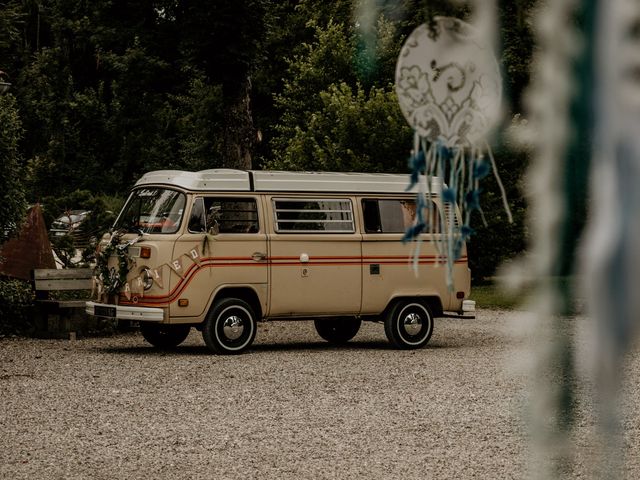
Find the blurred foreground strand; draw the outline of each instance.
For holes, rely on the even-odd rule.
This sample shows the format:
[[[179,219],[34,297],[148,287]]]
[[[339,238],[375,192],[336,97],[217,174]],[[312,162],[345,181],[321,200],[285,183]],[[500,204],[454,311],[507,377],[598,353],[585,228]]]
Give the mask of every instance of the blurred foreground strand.
[[[596,357],[595,376],[598,399],[600,460],[597,475],[601,478],[621,478],[623,462],[623,440],[618,411],[621,393],[624,356],[632,342],[640,312],[640,298],[636,290],[640,284],[640,192],[638,185],[640,178],[640,33],[640,3],[630,0],[600,1],[597,51],[596,134],[591,181],[591,198],[593,205],[593,214],[587,232],[587,240],[584,252],[585,291],[589,302],[590,312],[596,323]]]
[[[533,442],[532,461],[536,478],[555,478],[559,469],[566,468],[568,462],[567,454],[562,447],[568,444],[567,430],[571,423],[568,415],[562,416],[562,395],[571,392],[570,384],[549,384],[549,379],[559,378],[562,383],[564,376],[555,377],[551,375],[559,362],[563,369],[572,370],[571,357],[560,358],[561,351],[566,351],[569,342],[568,335],[555,328],[553,317],[557,315],[559,299],[556,291],[550,283],[541,281],[552,276],[560,254],[556,239],[566,214],[561,183],[561,159],[565,158],[568,126],[568,105],[572,39],[565,22],[572,9],[570,0],[552,2],[538,13],[536,34],[539,52],[532,69],[537,74],[533,76],[529,94],[529,111],[536,141],[536,156],[533,160],[530,172],[529,193],[532,198],[530,215],[534,241],[533,249],[541,261],[537,263],[535,278],[541,279],[538,287],[536,333],[544,338],[537,340],[538,349],[532,388],[531,423]]]
[[[562,326],[563,318],[572,314],[575,295],[572,285],[560,282],[560,278],[571,275],[575,269],[577,247],[582,233],[581,220],[586,213],[586,188],[591,154],[589,146],[592,125],[593,83],[596,0],[556,0],[542,5],[535,20],[539,52],[532,68],[533,76],[528,99],[536,152],[530,171],[529,193],[532,200],[530,216],[534,235],[533,255],[536,260],[534,267],[538,286],[536,321],[537,348],[532,387],[531,424],[533,440],[532,476],[543,479],[567,478],[572,475],[574,464],[572,433],[574,427],[576,403],[576,378],[573,333]],[[575,28],[578,23],[582,28],[581,33]]]
[[[598,420],[598,458],[594,459],[594,477],[599,478],[621,478],[624,452],[618,412],[622,382],[623,360],[633,337],[640,306],[635,289],[640,282],[640,218],[640,192],[637,187],[640,176],[640,72],[639,41],[640,4],[629,0],[615,0],[606,2],[563,0],[546,3],[540,13],[537,24],[540,55],[534,70],[537,74],[531,90],[530,107],[536,130],[537,157],[532,166],[531,196],[534,200],[532,212],[536,240],[535,251],[542,260],[537,274],[540,284],[537,330],[543,337],[538,352],[533,399],[534,472],[540,478],[559,478],[571,476],[573,469],[572,433],[575,407],[575,374],[573,336],[557,327],[563,316],[571,314],[576,292],[553,279],[574,273],[581,230],[580,218],[586,214],[586,178],[590,179],[592,212],[588,223],[579,269],[585,277],[584,295],[588,300],[589,313],[596,325],[593,350]],[[573,27],[578,24],[584,34],[580,39]]]

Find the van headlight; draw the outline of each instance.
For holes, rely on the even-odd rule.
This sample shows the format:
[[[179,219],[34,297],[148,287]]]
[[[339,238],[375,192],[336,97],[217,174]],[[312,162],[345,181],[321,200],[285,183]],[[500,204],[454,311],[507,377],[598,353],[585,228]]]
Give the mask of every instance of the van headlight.
[[[145,291],[150,289],[153,285],[153,279],[151,270],[147,268],[144,268],[141,275],[143,284],[143,287]]]

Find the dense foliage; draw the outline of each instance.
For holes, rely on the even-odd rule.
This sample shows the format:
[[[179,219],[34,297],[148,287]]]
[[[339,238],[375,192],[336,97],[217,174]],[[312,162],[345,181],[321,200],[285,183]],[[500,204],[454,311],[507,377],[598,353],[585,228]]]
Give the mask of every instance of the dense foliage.
[[[34,326],[33,321],[33,300],[34,296],[30,283],[20,280],[6,279],[0,277],[0,335],[17,334],[26,334],[33,330]]]
[[[25,209],[25,200],[20,173],[20,166],[21,158],[18,146],[23,133],[19,116],[15,106],[15,98],[11,95],[0,96],[0,190],[1,194],[0,205],[0,245],[11,235],[15,232],[20,225]]]
[[[341,0],[327,3],[317,0],[91,0],[7,0],[0,5],[0,69],[8,73],[12,84],[11,95],[0,96],[1,157],[0,174],[4,199],[0,216],[0,235],[20,217],[24,197],[30,202],[47,199],[47,214],[54,217],[70,206],[50,201],[83,189],[96,198],[121,197],[144,171],[161,168],[194,170],[219,167],[404,172],[411,145],[411,132],[400,113],[393,87],[395,60],[404,39],[416,26],[438,15],[470,16],[470,7],[442,0]],[[509,186],[516,223],[509,227],[499,215],[501,207],[495,186],[488,182],[484,191],[487,227],[478,226],[472,249],[477,274],[489,276],[501,260],[524,248],[523,213],[525,206],[517,187],[528,158],[498,141],[497,160]],[[501,60],[509,102],[507,118],[519,111],[532,48],[529,24],[533,0],[504,0],[500,2],[502,54]],[[93,209],[90,204],[72,206]]]

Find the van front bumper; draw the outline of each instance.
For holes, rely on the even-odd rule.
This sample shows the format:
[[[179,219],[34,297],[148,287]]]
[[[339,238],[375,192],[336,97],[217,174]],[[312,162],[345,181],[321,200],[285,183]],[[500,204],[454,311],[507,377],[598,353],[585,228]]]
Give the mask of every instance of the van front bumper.
[[[85,312],[90,315],[121,320],[127,320],[151,322],[162,322],[164,319],[164,310],[160,308],[140,307],[125,306],[109,304],[103,304],[89,301],[91,302],[86,302]]]

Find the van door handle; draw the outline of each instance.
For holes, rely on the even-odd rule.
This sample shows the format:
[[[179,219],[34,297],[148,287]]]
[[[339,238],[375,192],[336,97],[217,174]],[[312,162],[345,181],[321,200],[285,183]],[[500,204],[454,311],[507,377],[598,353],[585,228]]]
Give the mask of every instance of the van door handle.
[[[255,262],[263,261],[267,258],[267,254],[266,253],[258,252],[254,252],[251,257]]]

